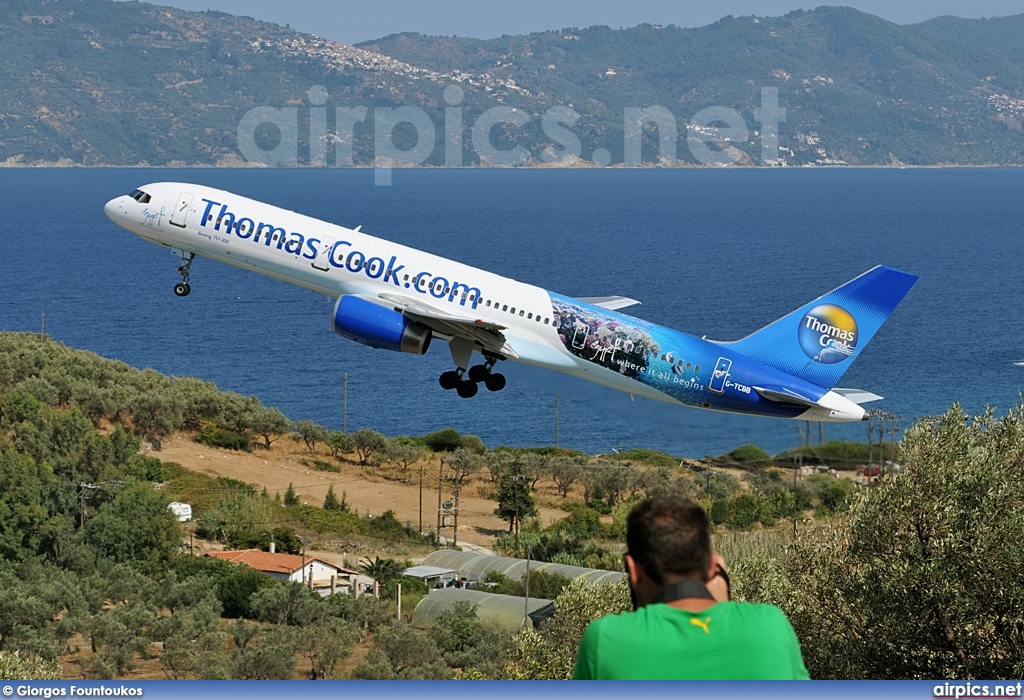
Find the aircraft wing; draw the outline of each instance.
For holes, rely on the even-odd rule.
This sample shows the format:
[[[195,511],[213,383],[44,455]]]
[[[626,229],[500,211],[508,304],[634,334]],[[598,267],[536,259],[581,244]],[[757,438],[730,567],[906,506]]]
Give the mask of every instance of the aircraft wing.
[[[451,337],[463,337],[478,343],[486,350],[516,359],[519,357],[507,343],[503,332],[506,327],[467,315],[454,313],[434,307],[419,300],[398,294],[382,293],[377,296],[391,304],[406,317],[424,324],[439,334]]]
[[[589,297],[579,298],[579,301],[609,310],[616,310],[632,306],[642,304],[638,301],[624,296],[609,296],[605,297]]]

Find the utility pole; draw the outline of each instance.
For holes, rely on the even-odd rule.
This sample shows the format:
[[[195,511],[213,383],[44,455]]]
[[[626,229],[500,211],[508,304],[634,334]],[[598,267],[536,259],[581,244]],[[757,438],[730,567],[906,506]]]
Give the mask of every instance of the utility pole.
[[[84,527],[85,523],[85,494],[86,490],[97,491],[102,484],[84,483],[80,483],[80,527]]]
[[[519,520],[519,514],[518,483],[524,476],[517,474],[511,477],[511,480],[513,484],[515,508],[514,522],[515,540],[515,553],[517,559],[520,555]]]
[[[819,445],[823,445],[825,441],[824,438],[824,434],[823,421],[819,421]]]
[[[45,312],[42,312],[41,317],[41,331],[40,336],[41,338],[45,338]]]
[[[873,455],[873,433],[874,413],[871,411],[868,412],[868,434],[869,442],[868,465],[871,466]]]
[[[524,614],[523,627],[525,628],[528,623],[529,599],[530,595],[529,591],[530,577],[530,560],[531,552],[528,544],[526,551],[527,553],[526,564],[525,587],[524,610]]]
[[[348,374],[346,371],[343,375],[343,433],[347,434],[347,394]]]
[[[885,420],[893,414],[883,413],[879,415],[878,430],[879,460],[880,469],[879,474],[881,476],[881,467],[885,461],[884,445],[885,431]]]
[[[308,515],[304,515],[303,524],[302,554],[302,556],[303,585],[306,583],[306,572],[305,568],[306,564],[306,547],[307,531]]]
[[[443,477],[443,469],[444,463],[442,458],[439,462],[438,491],[437,514],[437,532],[438,542],[440,544],[442,516],[442,493],[441,493]]]
[[[402,612],[402,604],[401,585],[399,582],[397,585],[397,595],[396,618],[400,622],[402,619],[401,610]]]
[[[560,399],[559,394],[555,393],[555,447],[559,449],[560,439],[559,412],[559,403]]]
[[[453,547],[457,547],[458,520],[459,512],[459,501],[460,497],[462,476],[460,467],[457,463],[455,467],[454,488],[454,507],[453,536],[452,541]]]
[[[802,469],[802,459],[803,455],[801,451],[798,451],[797,460],[797,466],[794,470],[793,495],[794,502],[793,511],[793,522],[794,540],[797,535],[797,515],[798,509],[797,500],[797,475]],[[798,426],[798,431],[800,439],[800,443],[803,443],[803,431],[802,427]]]
[[[890,459],[893,459],[895,455],[895,438],[898,430],[897,426],[897,422],[901,418],[893,413],[891,416],[890,431]]]
[[[424,466],[421,461],[419,469],[419,531],[422,535],[423,529],[423,484]]]

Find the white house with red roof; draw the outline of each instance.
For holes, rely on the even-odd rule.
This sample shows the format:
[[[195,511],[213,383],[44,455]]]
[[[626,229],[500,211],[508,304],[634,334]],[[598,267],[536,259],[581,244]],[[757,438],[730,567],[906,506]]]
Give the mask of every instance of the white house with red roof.
[[[237,564],[245,564],[276,579],[304,583],[324,595],[336,592],[351,594],[354,590],[357,595],[373,592],[373,579],[355,571],[336,566],[316,557],[267,552],[257,549],[248,549],[216,552],[208,552],[207,556],[224,560]]]

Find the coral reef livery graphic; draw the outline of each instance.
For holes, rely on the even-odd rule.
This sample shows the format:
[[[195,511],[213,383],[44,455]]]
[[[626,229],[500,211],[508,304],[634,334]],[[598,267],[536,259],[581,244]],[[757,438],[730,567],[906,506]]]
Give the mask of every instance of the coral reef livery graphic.
[[[569,352],[581,358],[631,377],[636,377],[647,369],[649,357],[658,355],[660,347],[646,330],[623,322],[609,315],[603,315],[592,309],[558,299],[552,299],[560,340]]]
[[[834,364],[847,359],[855,352],[858,338],[858,329],[855,319],[845,308],[831,304],[821,304],[810,309],[802,318],[798,330],[798,337],[800,345],[805,354],[816,362],[823,364]]]

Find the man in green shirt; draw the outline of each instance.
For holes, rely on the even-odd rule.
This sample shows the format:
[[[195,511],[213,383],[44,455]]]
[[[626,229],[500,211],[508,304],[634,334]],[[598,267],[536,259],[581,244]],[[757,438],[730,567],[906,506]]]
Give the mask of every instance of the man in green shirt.
[[[580,645],[573,678],[578,680],[769,679],[808,679],[796,635],[781,610],[773,606],[730,601],[723,559],[711,550],[710,523],[705,512],[696,504],[673,497],[656,497],[640,503],[631,511],[627,525],[626,569],[636,611],[599,618],[587,628]]]

